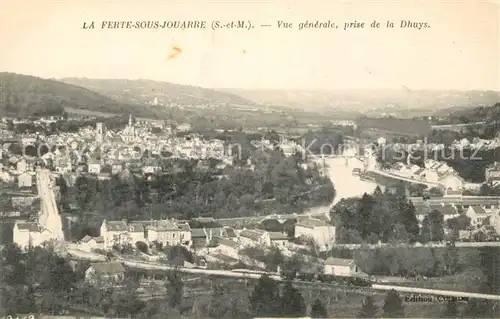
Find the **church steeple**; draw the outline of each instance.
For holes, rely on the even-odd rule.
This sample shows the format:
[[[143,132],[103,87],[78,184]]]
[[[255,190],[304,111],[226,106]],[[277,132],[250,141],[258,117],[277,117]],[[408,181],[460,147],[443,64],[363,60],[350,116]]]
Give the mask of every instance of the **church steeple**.
[[[129,122],[128,124],[131,128],[132,124],[132,116],[130,113],[129,118]]]

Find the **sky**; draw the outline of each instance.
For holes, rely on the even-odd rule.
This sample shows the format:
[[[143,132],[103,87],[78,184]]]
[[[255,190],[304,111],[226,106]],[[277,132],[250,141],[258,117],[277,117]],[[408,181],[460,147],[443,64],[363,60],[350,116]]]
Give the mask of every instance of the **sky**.
[[[475,89],[500,89],[499,38],[500,33],[498,4],[486,1],[355,1],[256,1],[179,1],[129,0],[117,1],[75,0],[68,1],[42,0],[0,0],[0,35],[2,42],[0,49],[0,70],[49,78],[73,77],[147,79],[214,88],[277,89],[370,89],[389,88],[470,90]],[[207,29],[101,29],[102,21],[148,21],[153,20],[207,20]],[[255,26],[252,30],[233,29],[211,30],[211,23],[216,20],[225,21],[248,20]],[[334,21],[340,29],[297,29],[300,22]],[[428,23],[431,27],[419,30],[399,27],[402,20]],[[344,30],[345,22],[365,22],[365,28]],[[277,28],[277,21],[291,21],[294,25],[290,30]],[[174,45],[183,51],[173,59],[167,59]],[[93,20],[96,28],[88,30],[82,28],[84,21],[89,25]],[[380,22],[380,29],[369,28],[374,19]],[[385,28],[387,20],[394,21],[395,29]],[[265,23],[272,27],[260,27]]]

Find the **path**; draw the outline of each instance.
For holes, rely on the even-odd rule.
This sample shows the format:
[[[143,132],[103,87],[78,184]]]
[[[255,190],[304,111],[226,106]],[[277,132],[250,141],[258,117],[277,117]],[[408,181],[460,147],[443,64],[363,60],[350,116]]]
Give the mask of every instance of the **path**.
[[[36,175],[37,187],[41,205],[41,211],[39,217],[39,224],[44,228],[48,229],[51,233],[51,239],[64,240],[64,234],[62,228],[62,222],[59,213],[56,200],[51,173],[48,169],[38,169]]]

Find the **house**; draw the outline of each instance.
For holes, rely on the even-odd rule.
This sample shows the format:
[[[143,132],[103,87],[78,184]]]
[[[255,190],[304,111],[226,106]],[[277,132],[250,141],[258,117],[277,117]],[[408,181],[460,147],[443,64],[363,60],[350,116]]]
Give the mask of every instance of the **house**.
[[[204,248],[208,244],[207,235],[207,234],[204,228],[195,228],[191,229],[191,239],[193,248],[196,249]]]
[[[466,216],[470,218],[470,222],[471,226],[476,227],[480,227],[483,223],[483,221],[487,219],[490,215],[483,207],[479,206],[471,206],[467,209],[466,214]]]
[[[289,243],[289,239],[287,235],[281,232],[269,232],[270,241],[271,245],[272,246],[276,247],[281,248],[287,247]]]
[[[111,174],[116,175],[114,174],[119,174],[123,169],[123,164],[121,163],[113,163],[111,166]]]
[[[23,173],[33,171],[37,162],[37,160],[33,158],[29,157],[29,158],[24,157],[16,161],[16,169],[19,173]]]
[[[313,239],[320,249],[326,249],[330,246],[335,243],[335,238],[336,231],[335,227],[320,219],[310,218],[298,221],[295,225],[295,238],[303,236]]]
[[[381,146],[385,145],[387,141],[386,138],[382,137],[379,137],[377,140],[377,144]]]
[[[432,183],[438,183],[439,179],[439,174],[435,171],[430,169],[426,169],[424,173],[420,175],[423,179]]]
[[[495,185],[499,183],[500,183],[500,164],[499,162],[495,162],[494,164],[486,168],[485,169],[485,178],[486,182]]]
[[[439,173],[437,174],[442,174],[451,170],[451,168],[445,163],[441,163],[434,169]]]
[[[442,213],[444,221],[448,220],[449,219],[458,217],[460,215],[459,213],[454,206],[450,205],[430,205],[429,207],[431,211],[436,210]]]
[[[97,174],[101,172],[101,164],[100,160],[94,159],[90,159],[88,163],[88,172],[92,174]]]
[[[494,210],[490,216],[489,217],[488,222],[495,230],[497,234],[500,234],[500,210]]]
[[[145,165],[147,166],[143,166],[142,169],[143,174],[156,174],[161,172],[161,167],[156,165]]]
[[[47,229],[40,227],[39,223],[33,222],[22,222],[18,221],[14,224],[13,231],[13,242],[18,245],[22,249],[26,249],[30,246],[34,247],[39,246],[45,242],[52,240],[52,233]]]
[[[125,273],[125,268],[121,263],[117,262],[102,262],[98,263],[91,263],[85,272],[85,281],[91,284],[109,284],[118,283],[123,281]]]
[[[419,168],[419,169],[414,172],[413,171],[413,176],[416,178],[423,178],[425,174],[426,170],[425,168]]]
[[[440,174],[438,178],[438,182],[439,184],[444,186],[444,188],[448,191],[460,190],[463,189],[465,181],[456,173],[451,171],[447,171],[442,174]]]
[[[25,158],[21,158],[16,164],[16,170],[20,173],[24,173],[28,171],[28,167],[27,160]]]
[[[239,247],[240,247],[238,243],[229,239],[217,238],[218,245],[215,249],[216,252],[223,255],[231,257],[235,259],[239,259]]]
[[[128,229],[127,224],[123,221],[108,221],[104,220],[100,228],[100,234],[104,240],[104,245],[105,249],[109,249],[116,244],[132,244],[130,236],[128,234]]]
[[[181,231],[177,225],[173,221],[165,220],[159,221],[153,221],[151,225],[147,227],[148,239],[151,242],[155,241],[164,245],[169,245],[173,246],[181,244]]]
[[[227,238],[227,234],[225,228],[221,227],[217,227],[215,228],[205,228],[205,230],[207,234],[207,238],[208,242],[211,242],[215,237],[226,238]]]
[[[14,155],[8,158],[8,164],[9,168],[16,169],[17,171],[17,163],[18,163],[20,159],[19,157]]]
[[[414,175],[417,174],[415,173],[421,170],[423,168],[421,168],[417,165],[414,164],[409,166],[409,170],[413,176]]]
[[[328,257],[324,264],[324,274],[327,275],[340,276],[344,276],[348,277],[351,276],[355,276],[363,274],[353,259],[347,259]]]
[[[271,242],[270,241],[269,234],[265,231],[254,229],[256,230],[244,229],[239,235],[239,240],[242,246],[270,246]]]
[[[127,224],[128,228],[128,233],[131,239],[132,246],[133,245],[134,245],[138,242],[146,242],[145,231],[143,224],[139,223],[132,223],[134,222]]]
[[[191,234],[191,229],[188,223],[178,223],[177,226],[179,227],[180,233],[180,240],[182,245],[190,246],[192,245]]]
[[[40,230],[38,223],[34,222],[15,222],[13,229],[13,242],[17,245],[22,249],[27,249],[31,245],[33,245],[33,240],[37,237]]]
[[[33,177],[31,174],[24,172],[18,176],[18,186],[19,188],[28,187],[32,187],[33,185]]]
[[[78,245],[78,249],[85,251],[90,252],[95,249],[104,249],[104,238],[101,236],[97,237],[93,237],[86,235],[80,241]]]

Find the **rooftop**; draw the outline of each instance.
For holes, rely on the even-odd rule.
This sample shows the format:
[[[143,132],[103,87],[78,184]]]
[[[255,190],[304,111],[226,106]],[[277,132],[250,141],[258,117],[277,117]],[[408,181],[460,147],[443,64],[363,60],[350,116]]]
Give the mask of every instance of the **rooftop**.
[[[325,260],[325,265],[340,266],[344,266],[349,267],[355,264],[355,261],[352,259],[346,259],[330,257]]]
[[[121,263],[117,262],[103,262],[101,263],[91,263],[90,266],[91,267],[99,274],[104,274],[109,275],[122,273],[126,272],[124,267]]]
[[[328,225],[325,221],[317,219],[309,218],[307,219],[301,220],[295,225],[298,226],[309,228],[312,228],[326,226]]]
[[[248,238],[254,241],[256,241],[260,239],[264,233],[263,231],[246,229],[247,230],[243,230],[240,234],[240,237],[243,237]]]

